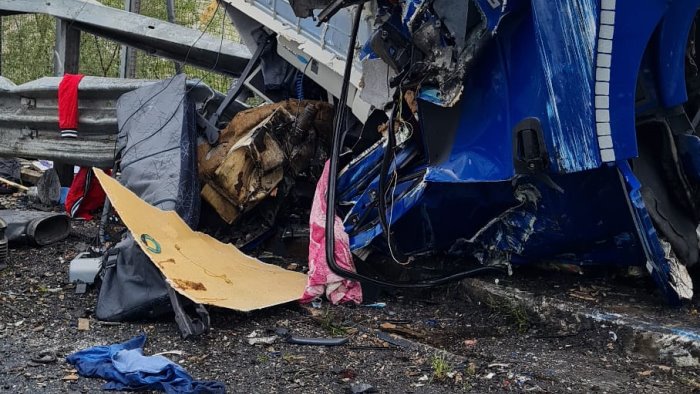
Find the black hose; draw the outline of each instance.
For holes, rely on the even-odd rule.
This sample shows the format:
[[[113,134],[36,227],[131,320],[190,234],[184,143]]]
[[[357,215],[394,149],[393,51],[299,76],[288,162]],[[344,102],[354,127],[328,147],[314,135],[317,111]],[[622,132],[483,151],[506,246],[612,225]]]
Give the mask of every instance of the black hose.
[[[373,283],[380,286],[402,288],[423,288],[436,286],[460,279],[491,271],[504,272],[498,267],[481,267],[440,278],[427,281],[408,283],[391,282],[369,277],[344,269],[337,265],[334,254],[335,250],[334,226],[335,222],[335,197],[338,168],[338,162],[340,151],[340,143],[343,132],[343,125],[345,121],[347,98],[357,35],[364,3],[360,3],[355,13],[346,60],[342,86],[335,118],[329,169],[328,182],[325,239],[326,259],[329,267],[334,273],[347,278],[360,281]],[[393,119],[390,119],[389,134],[393,134]],[[388,169],[381,172],[386,173]]]
[[[403,254],[392,244],[390,231],[391,231],[390,225],[387,221],[387,203],[386,201],[388,172],[395,157],[396,139],[394,128],[395,112],[395,106],[390,113],[387,130],[387,145],[381,165],[379,185],[379,196],[377,208],[380,224],[387,240],[387,245],[393,258],[395,252],[403,261]],[[398,179],[394,181],[398,182]],[[393,210],[393,206],[390,208]]]

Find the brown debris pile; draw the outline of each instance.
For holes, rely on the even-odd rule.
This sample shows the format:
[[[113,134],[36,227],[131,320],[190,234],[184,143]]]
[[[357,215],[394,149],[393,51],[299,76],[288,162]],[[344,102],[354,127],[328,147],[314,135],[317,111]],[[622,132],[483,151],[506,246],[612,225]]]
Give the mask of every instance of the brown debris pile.
[[[319,144],[326,140],[332,127],[333,111],[328,102],[287,100],[282,102],[254,108],[238,113],[221,133],[218,146],[203,144],[198,147],[199,174],[204,183],[201,195],[229,225],[237,220],[241,214],[249,211],[267,197],[276,194],[278,186],[285,176],[295,177],[308,167],[316,152]]]

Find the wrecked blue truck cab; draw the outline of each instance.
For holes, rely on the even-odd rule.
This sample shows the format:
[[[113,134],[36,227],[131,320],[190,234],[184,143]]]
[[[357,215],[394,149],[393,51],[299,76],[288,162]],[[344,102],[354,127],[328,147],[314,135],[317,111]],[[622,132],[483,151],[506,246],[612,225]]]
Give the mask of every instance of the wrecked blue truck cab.
[[[507,267],[545,262],[645,267],[671,305],[693,297],[692,282],[687,269],[698,263],[698,225],[700,217],[700,139],[697,134],[700,114],[696,16],[700,1],[660,0],[621,1],[611,0],[421,0],[361,2],[357,1],[291,0],[274,2],[275,19],[285,14],[298,33],[336,57],[351,56],[359,79],[345,72],[354,99],[306,69],[321,56],[309,45],[283,46],[295,56],[282,56],[337,98],[342,108],[336,126],[337,144],[330,160],[336,160],[337,178],[328,200],[344,221],[352,252],[362,261],[371,254],[386,256],[386,262],[408,269],[417,262],[444,256],[489,267]],[[366,117],[358,115],[357,96],[370,105]],[[246,6],[231,3],[241,14],[254,15]],[[283,30],[273,28],[282,40],[294,41]],[[345,25],[344,35],[333,28]],[[335,41],[324,34],[334,30]],[[251,4],[267,11],[260,1]]]

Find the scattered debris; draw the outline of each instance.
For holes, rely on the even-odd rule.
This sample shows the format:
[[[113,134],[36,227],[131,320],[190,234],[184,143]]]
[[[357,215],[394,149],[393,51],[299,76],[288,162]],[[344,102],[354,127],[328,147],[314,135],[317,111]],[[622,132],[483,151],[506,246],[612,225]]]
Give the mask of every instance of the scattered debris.
[[[380,324],[380,329],[383,331],[404,336],[405,337],[419,339],[423,338],[427,335],[425,333],[415,330],[409,327],[401,326],[392,323],[387,322]]]
[[[102,256],[92,257],[92,252],[84,252],[79,254],[70,262],[69,269],[69,283],[75,283],[92,284],[95,280],[96,277],[102,266]]]
[[[368,308],[377,309],[382,309],[386,307],[388,305],[384,302],[377,302],[375,303],[367,304],[363,304],[361,305]]]
[[[274,331],[279,337],[283,338],[284,341],[291,344],[303,345],[316,346],[340,346],[349,342],[349,338],[314,338],[298,337],[291,334],[288,329],[284,328],[279,328]]]
[[[199,145],[199,173],[205,184],[202,190],[202,198],[213,206],[219,215],[229,224],[234,223],[244,214],[252,210],[273,193],[278,200],[290,192],[291,183],[312,163],[323,149],[318,149],[319,135],[328,136],[332,114],[327,103],[290,100],[278,103],[266,105],[238,113],[220,135],[217,146]]]
[[[169,351],[165,351],[154,354],[154,356],[158,356],[171,355],[183,356],[185,354],[183,351],[179,350],[173,350]]]
[[[57,361],[56,353],[53,351],[47,350],[45,350],[38,353],[31,358],[31,362],[38,364],[46,364],[53,363]]]

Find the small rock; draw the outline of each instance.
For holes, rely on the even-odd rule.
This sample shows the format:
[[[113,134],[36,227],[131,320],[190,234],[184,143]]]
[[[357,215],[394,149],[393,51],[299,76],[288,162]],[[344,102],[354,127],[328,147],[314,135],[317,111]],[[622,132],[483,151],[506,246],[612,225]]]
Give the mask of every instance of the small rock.
[[[68,375],[67,375],[62,378],[62,380],[67,381],[77,381],[79,378],[78,374],[72,373]]]
[[[339,366],[334,366],[330,368],[330,371],[335,374],[340,374],[344,369],[343,367]]]
[[[655,369],[656,368],[663,372],[668,373],[672,373],[673,371],[671,367],[662,365],[655,365]]]
[[[374,393],[378,391],[371,385],[366,383],[365,383],[352,383],[350,386],[351,393],[353,394]]]
[[[357,373],[354,370],[347,368],[339,372],[340,377],[344,380],[347,379],[348,381],[351,380],[355,379],[357,377]]]
[[[247,342],[248,342],[249,345],[270,345],[277,341],[278,336],[271,336],[269,337],[265,337],[249,338]]]
[[[88,331],[90,328],[89,319],[83,318],[79,318],[78,321],[78,330],[81,331]]]
[[[464,345],[469,348],[476,346],[477,342],[478,342],[477,339],[468,339],[464,341]]]

